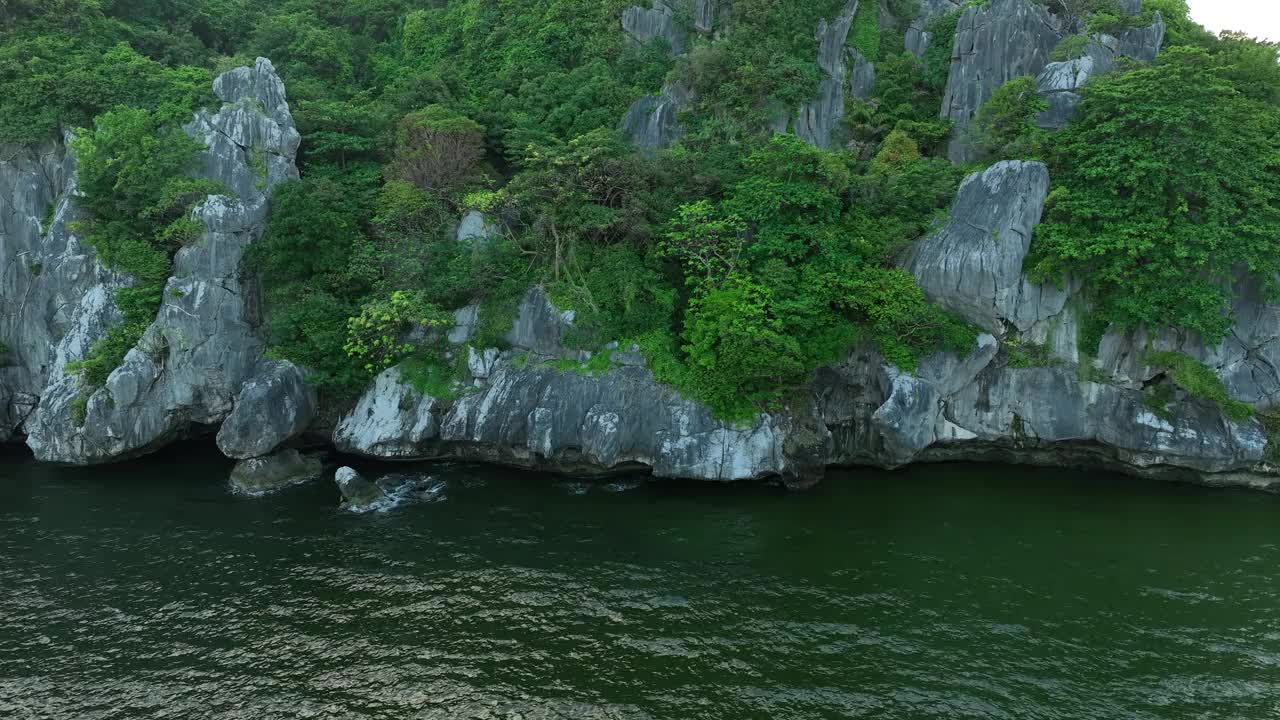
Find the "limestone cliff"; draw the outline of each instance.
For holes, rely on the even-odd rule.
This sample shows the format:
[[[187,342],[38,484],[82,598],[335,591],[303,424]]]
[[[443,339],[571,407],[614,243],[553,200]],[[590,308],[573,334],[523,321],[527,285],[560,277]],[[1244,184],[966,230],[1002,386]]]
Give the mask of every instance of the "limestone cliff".
[[[65,141],[15,154],[0,170],[0,189],[6,202],[0,246],[7,278],[1,291],[6,311],[0,337],[13,338],[13,356],[0,379],[5,434],[21,429],[38,459],[79,464],[111,461],[146,453],[179,438],[216,428],[232,411],[245,383],[255,377],[264,347],[239,267],[244,250],[261,235],[269,210],[271,190],[276,184],[298,176],[293,157],[299,144],[282,84],[270,62],[260,58],[254,66],[232,70],[216,78],[213,91],[224,104],[215,111],[198,112],[184,130],[205,144],[198,174],[219,181],[232,194],[209,196],[192,211],[205,227],[199,238],[177,252],[156,320],[101,388],[86,389],[66,365],[84,358],[91,345],[119,318],[113,294],[132,281],[103,268],[72,230],[77,211],[74,165]],[[83,418],[74,409],[78,398],[88,393]]]
[[[1037,285],[1021,270],[1050,188],[1046,167],[1034,162],[1001,162],[964,180],[947,217],[899,259],[932,300],[980,326],[984,331],[966,357],[936,353],[910,372],[888,364],[873,347],[852,347],[841,362],[822,368],[785,406],[736,425],[716,418],[708,409],[657,382],[636,348],[611,347],[606,371],[562,341],[575,319],[535,287],[525,296],[502,348],[475,345],[476,306],[460,309],[447,339],[467,370],[449,397],[426,395],[397,367],[380,374],[332,428],[332,444],[341,451],[385,459],[460,458],[579,473],[643,470],[658,476],[724,481],[777,476],[799,485],[814,482],[829,465],[899,466],[911,462],[965,459],[1102,466],[1135,474],[1280,488],[1267,461],[1269,437],[1259,420],[1231,420],[1214,404],[1173,390],[1169,406],[1151,407],[1151,390],[1170,381],[1143,360],[1151,350],[1179,350],[1205,363],[1222,378],[1231,396],[1262,411],[1280,405],[1280,308],[1266,303],[1256,282],[1242,281],[1235,305],[1236,327],[1224,343],[1210,347],[1190,333],[1111,332],[1095,350],[1079,342],[1087,304],[1077,284]],[[293,160],[299,142],[280,79],[263,59],[225,74],[214,84],[223,106],[197,114],[184,129],[206,145],[200,173],[221,181],[233,194],[208,197],[193,211],[205,226],[200,238],[178,252],[157,319],[104,385],[89,393],[83,424],[72,416],[72,404],[85,390],[67,370],[119,317],[113,298],[131,279],[103,268],[73,230],[77,215],[75,165],[64,138],[33,148],[6,148],[0,156],[0,411],[0,441],[22,437],[43,460],[87,464],[138,456],[190,434],[214,434],[225,455],[239,459],[238,484],[250,489],[314,474],[314,462],[286,449],[321,413],[302,371],[285,362],[265,359],[253,293],[239,269],[243,251],[263,233],[274,186],[297,175]],[[1007,31],[970,23],[968,48],[1002,37],[1034,37],[1044,16],[1015,0],[994,0],[987,8],[1010,8]],[[824,72],[838,76],[849,59],[839,27],[825,26]],[[996,75],[1027,71],[1047,42],[1016,48]],[[493,233],[484,215],[471,213],[456,228],[460,243]],[[960,88],[970,71],[953,66],[954,99],[977,96]],[[1144,34],[1129,46],[1151,48],[1160,40]],[[1029,363],[1018,348],[1043,348]],[[988,60],[960,59],[985,73]]]
[[[815,480],[826,465],[898,466],[916,461],[969,458],[1099,466],[1145,475],[1262,486],[1275,485],[1263,460],[1268,438],[1258,420],[1232,421],[1212,403],[1182,397],[1170,417],[1149,408],[1143,387],[1156,372],[1140,363],[1149,341],[1155,349],[1176,348],[1206,360],[1224,375],[1233,394],[1263,409],[1279,400],[1280,314],[1259,302],[1255,288],[1237,301],[1242,324],[1235,339],[1212,351],[1187,338],[1109,334],[1095,359],[1078,348],[1079,307],[1073,288],[1033,285],[1021,269],[1049,187],[1047,171],[1041,163],[1003,162],[965,180],[946,222],[912,249],[903,261],[934,300],[988,329],[967,357],[938,354],[924,359],[913,374],[886,364],[873,348],[853,348],[843,363],[818,371],[801,401],[738,426],[718,421],[705,409],[656,383],[637,352],[612,349],[612,369],[599,374],[555,370],[555,359],[580,357],[559,342],[573,314],[559,312],[537,287],[527,294],[505,350],[471,347],[465,327],[450,337],[469,358],[467,381],[455,399],[433,398],[418,391],[394,368],[383,373],[335,429],[334,444],[342,451],[387,459],[461,458],[588,474],[641,468],[663,477],[727,480],[780,476],[801,484]],[[1046,343],[1052,351],[1038,366],[1013,366],[1008,347],[1017,342]]]

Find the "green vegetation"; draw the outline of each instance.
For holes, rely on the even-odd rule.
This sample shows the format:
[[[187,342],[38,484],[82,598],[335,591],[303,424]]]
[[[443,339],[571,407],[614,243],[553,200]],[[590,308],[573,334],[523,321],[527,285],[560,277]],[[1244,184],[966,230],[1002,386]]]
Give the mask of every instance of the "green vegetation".
[[[1166,372],[1170,380],[1193,397],[1216,403],[1225,415],[1234,420],[1242,422],[1253,417],[1253,410],[1248,404],[1232,399],[1221,379],[1207,366],[1184,353],[1176,352],[1149,352],[1145,358],[1145,363],[1151,367],[1161,369]],[[1166,393],[1154,401],[1157,406],[1165,407],[1172,397]]]
[[[988,101],[980,107],[970,128],[973,143],[980,156],[989,160],[1014,159],[1039,159],[1044,132],[1036,126],[1036,116],[1048,108],[1048,104],[1038,95],[1035,77],[1021,76],[1006,83],[996,90]]]
[[[1030,267],[1036,277],[1052,280],[1070,272],[1088,279],[1096,314],[1105,321],[1123,326],[1178,327],[1198,331],[1212,343],[1222,338],[1232,322],[1228,311],[1236,271],[1243,266],[1269,284],[1280,269],[1280,187],[1274,182],[1280,169],[1280,109],[1273,101],[1280,82],[1275,48],[1228,39],[1218,53],[1182,46],[1165,51],[1154,65],[1095,78],[1087,87],[1077,120],[1053,137],[1049,154],[1055,181],[1043,224],[1038,227]]]
[[[1088,35],[1076,34],[1065,37],[1055,48],[1051,56],[1051,61],[1059,62],[1077,59],[1084,56],[1089,45],[1092,41]]]
[[[945,88],[949,72],[956,31],[960,19],[963,13],[961,9],[938,16],[929,22],[925,29],[930,36],[931,40],[922,57],[924,82],[931,88],[939,91]]]
[[[1007,367],[1018,369],[1023,369],[1039,367],[1050,367],[1062,364],[1061,360],[1053,355],[1051,349],[1046,345],[1023,339],[1017,336],[1016,332],[1011,331],[1009,336],[1004,339],[1004,345],[1007,355]]]
[[[848,39],[848,45],[859,50],[866,59],[874,63],[879,61],[881,56],[881,35],[879,27],[879,2],[864,2],[859,5]]]
[[[102,385],[155,318],[169,271],[172,252],[198,234],[203,225],[188,216],[195,202],[220,189],[216,183],[185,177],[200,146],[178,128],[163,123],[163,115],[142,109],[121,108],[99,115],[92,130],[81,130],[71,147],[79,165],[80,205],[90,216],[78,226],[105,266],[132,275],[136,284],[116,292],[116,302],[124,321],[111,327],[105,337],[94,344],[85,359],[70,366],[88,388]]]

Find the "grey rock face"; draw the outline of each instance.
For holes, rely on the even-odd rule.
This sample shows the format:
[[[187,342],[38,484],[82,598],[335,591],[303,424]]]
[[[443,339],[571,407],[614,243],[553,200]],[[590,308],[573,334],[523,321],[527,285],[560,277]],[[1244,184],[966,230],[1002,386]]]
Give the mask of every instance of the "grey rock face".
[[[683,39],[675,23],[674,12],[672,8],[660,0],[653,0],[651,7],[631,6],[624,10],[621,21],[623,29],[635,43],[644,44],[655,39],[662,38],[668,42],[671,55],[680,55],[683,51]]]
[[[483,212],[472,210],[464,214],[455,233],[456,242],[463,242],[482,243],[501,234],[499,230]]]
[[[626,112],[619,126],[637,147],[649,154],[669,147],[682,136],[683,130],[678,121],[678,113],[690,105],[690,97],[679,84],[667,84],[658,95],[645,96],[635,101]]]
[[[848,72],[845,44],[858,8],[858,0],[848,0],[842,12],[829,24],[825,19],[820,21],[816,33],[816,38],[819,44],[817,63],[823,74],[817,99],[800,108],[794,120],[795,135],[815,147],[826,148],[830,147],[832,134],[844,114],[845,94]]]
[[[1063,35],[1056,20],[1043,5],[1032,0],[992,0],[986,5],[971,5],[964,12],[957,27],[950,70],[941,113],[941,118],[953,120],[955,129],[947,154],[955,162],[970,162],[976,159],[974,150],[966,138],[966,132],[976,112],[998,88],[1010,80],[1025,75],[1036,76],[1045,66]]]
[[[223,423],[216,438],[219,449],[228,457],[241,459],[265,455],[305,431],[315,417],[317,404],[314,390],[308,386],[301,371],[287,360],[261,361],[249,381],[242,386],[231,413]]]
[[[874,66],[856,48],[848,48],[850,59],[850,91],[854,98],[865,99],[869,97],[875,84],[876,75]]]
[[[732,5],[731,0],[695,0],[694,7],[694,29],[703,34],[714,34],[718,37],[727,31],[729,25]]]
[[[354,512],[364,512],[376,509],[380,506],[389,502],[389,498],[379,486],[367,480],[352,468],[343,466],[335,472],[335,482],[343,498],[341,507],[346,510]]]
[[[1065,61],[1048,63],[1037,77],[1038,92],[1050,106],[1038,116],[1037,121],[1040,127],[1048,129],[1060,129],[1072,118],[1076,106],[1081,99],[1080,90],[1091,78],[1111,71],[1121,57],[1146,62],[1154,60],[1162,44],[1166,27],[1158,11],[1153,24],[1144,28],[1129,28],[1118,38],[1103,34],[1095,35],[1087,45],[1082,57]]]
[[[246,311],[238,269],[244,250],[262,234],[273,185],[298,176],[293,161],[299,138],[285,102],[284,88],[269,61],[260,58],[253,68],[240,68],[220,76],[213,87],[225,104],[216,113],[200,112],[184,130],[205,143],[204,175],[221,181],[238,196],[214,195],[197,205],[193,214],[206,228],[197,240],[177,252],[157,318],[103,386],[88,396],[83,426],[75,423],[73,406],[82,391],[78,377],[66,372],[66,363],[81,359],[116,317],[112,299],[114,290],[125,283],[100,270],[95,271],[108,280],[92,287],[80,301],[71,332],[60,341],[37,407],[26,421],[27,441],[38,459],[80,464],[110,461],[146,453],[173,440],[221,423],[231,412],[242,385],[251,378],[263,347]]]
[[[0,342],[9,348],[0,359],[0,443],[13,438],[33,412],[47,383],[68,361],[81,358],[93,342],[121,317],[114,303],[114,291],[132,285],[131,279],[100,267],[93,253],[70,228],[81,217],[74,199],[78,192],[74,158],[67,148],[72,136],[68,134],[35,148],[0,147]]]
[[[554,306],[541,287],[534,287],[522,300],[512,327],[504,337],[512,347],[527,349],[544,356],[558,356],[561,352],[563,336],[573,327],[575,316],[573,311],[561,311]]]
[[[1006,161],[996,164],[979,174],[969,176],[962,184],[947,221],[941,228],[916,244],[908,254],[905,266],[915,276],[926,293],[938,303],[989,330],[997,330],[1001,319],[1014,317],[1025,310],[1020,307],[1024,290],[1022,264],[1031,242],[1033,228],[1040,220],[1049,186],[1048,171],[1042,163]]]
[[[304,456],[296,450],[287,449],[266,457],[257,457],[239,461],[233,469],[229,480],[232,490],[236,493],[255,497],[270,494],[291,486],[320,478],[322,468],[319,458]]]
[[[350,453],[389,459],[421,458],[431,456],[439,434],[439,425],[436,415],[439,402],[416,391],[401,374],[398,368],[391,368],[379,375],[369,390],[362,395],[355,408],[341,419],[334,433],[334,443],[339,450]]]

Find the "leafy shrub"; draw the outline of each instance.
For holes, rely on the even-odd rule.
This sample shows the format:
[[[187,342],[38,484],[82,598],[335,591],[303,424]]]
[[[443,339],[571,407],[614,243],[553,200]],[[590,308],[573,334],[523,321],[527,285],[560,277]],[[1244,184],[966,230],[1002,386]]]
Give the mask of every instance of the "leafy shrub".
[[[424,300],[422,293],[412,293],[396,290],[387,297],[367,301],[361,308],[361,313],[347,320],[347,340],[343,347],[348,356],[362,363],[361,368],[372,374],[392,366],[417,350],[417,346],[403,337],[415,325],[425,330],[446,328],[452,325],[452,315]]]
[[[1030,76],[1022,76],[1007,82],[995,91],[989,100],[979,108],[970,130],[973,141],[983,157],[992,160],[1015,159],[1034,159],[1039,156],[1043,133],[1036,124],[1036,115],[1048,109],[1048,104],[1039,96],[1035,79]]]
[[[1074,34],[1063,38],[1054,49],[1050,59],[1055,62],[1069,61],[1083,57],[1086,53],[1088,47],[1092,40],[1088,35],[1080,34]]]

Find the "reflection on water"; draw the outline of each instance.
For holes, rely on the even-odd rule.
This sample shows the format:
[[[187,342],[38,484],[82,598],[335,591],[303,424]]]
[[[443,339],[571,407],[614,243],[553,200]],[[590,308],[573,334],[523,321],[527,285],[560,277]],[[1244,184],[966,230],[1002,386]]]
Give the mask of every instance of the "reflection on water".
[[[1280,713],[1280,497],[1141,482],[1101,475],[987,466],[935,466],[894,473],[849,470],[812,492],[791,495],[772,487],[625,482],[582,483],[506,470],[458,466],[429,468],[443,499],[360,516],[340,513],[333,485],[322,482],[259,501],[233,497],[221,485],[229,467],[212,453],[185,448],[143,462],[87,470],[34,466],[18,455],[0,458],[0,718],[726,718],[1268,718]]]

